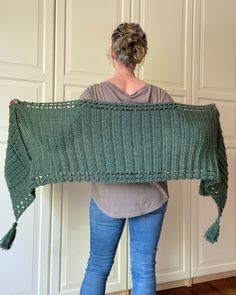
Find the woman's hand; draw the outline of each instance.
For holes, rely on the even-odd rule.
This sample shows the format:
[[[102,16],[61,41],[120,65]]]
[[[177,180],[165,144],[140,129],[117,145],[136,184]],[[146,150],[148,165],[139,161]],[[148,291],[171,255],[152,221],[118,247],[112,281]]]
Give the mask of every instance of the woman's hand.
[[[19,103],[19,100],[17,99],[13,99],[10,101],[10,105]]]

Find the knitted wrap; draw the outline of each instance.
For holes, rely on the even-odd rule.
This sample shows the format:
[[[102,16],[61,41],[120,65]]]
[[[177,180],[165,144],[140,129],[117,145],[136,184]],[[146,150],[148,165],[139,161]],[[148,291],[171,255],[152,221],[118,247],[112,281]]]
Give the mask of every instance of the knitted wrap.
[[[23,101],[9,106],[9,125],[4,174],[9,191],[16,220],[13,226],[0,242],[0,248],[9,249],[15,237],[17,221],[21,215],[35,199],[35,188],[42,185],[60,182],[84,182],[123,183],[145,182],[200,178],[199,194],[203,196],[211,196],[218,208],[218,215],[214,223],[204,234],[206,240],[212,243],[217,241],[219,234],[219,224],[221,215],[226,202],[228,183],[228,167],[225,147],[220,122],[220,114],[215,104],[201,105],[190,105],[178,103],[161,103],[157,104],[143,103],[125,104],[85,99],[57,102],[29,102]]]

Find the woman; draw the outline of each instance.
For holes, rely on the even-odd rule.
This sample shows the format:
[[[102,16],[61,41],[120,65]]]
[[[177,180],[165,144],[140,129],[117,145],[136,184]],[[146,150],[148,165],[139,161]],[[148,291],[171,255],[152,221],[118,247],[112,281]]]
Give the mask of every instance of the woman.
[[[169,196],[166,180],[165,182],[135,183],[120,183],[116,184],[92,183],[89,213],[90,223],[90,254],[84,279],[81,286],[80,295],[105,295],[106,282],[113,264],[118,244],[127,218],[129,223],[130,237],[130,250],[132,281],[132,295],[156,295],[155,259],[162,226]],[[136,78],[134,72],[135,66],[143,61],[148,49],[146,36],[139,24],[125,22],[120,24],[113,32],[111,38],[111,44],[108,57],[111,59],[115,74],[108,80],[91,85],[81,94],[79,98],[119,102],[120,103],[159,103],[174,102],[170,95],[163,89]],[[129,126],[123,126],[121,121],[121,128],[132,128]]]

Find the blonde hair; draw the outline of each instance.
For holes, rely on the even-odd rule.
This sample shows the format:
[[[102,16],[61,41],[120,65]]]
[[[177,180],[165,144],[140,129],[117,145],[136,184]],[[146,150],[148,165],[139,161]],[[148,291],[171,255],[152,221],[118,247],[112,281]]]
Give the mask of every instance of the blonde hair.
[[[142,29],[139,24],[135,23],[130,23],[124,22],[119,25],[113,32],[111,38],[112,43],[111,46],[115,53],[115,59],[123,64],[127,66],[135,67],[135,66],[143,61],[148,49],[147,44],[147,40],[145,32]]]

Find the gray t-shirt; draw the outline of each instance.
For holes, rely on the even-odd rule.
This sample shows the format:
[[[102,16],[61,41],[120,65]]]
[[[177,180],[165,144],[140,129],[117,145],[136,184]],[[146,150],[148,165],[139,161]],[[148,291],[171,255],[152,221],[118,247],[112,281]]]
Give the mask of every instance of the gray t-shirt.
[[[90,195],[94,200],[99,208],[106,214],[114,218],[124,218],[142,215],[150,212],[159,208],[167,201],[169,197],[167,181],[161,182],[135,183],[91,183],[91,190]],[[159,103],[174,102],[171,96],[163,89],[157,86],[150,84],[146,84],[137,91],[130,95],[110,81],[104,81],[100,83],[93,84],[86,88],[80,96],[80,99],[91,99],[116,102],[121,103]]]

